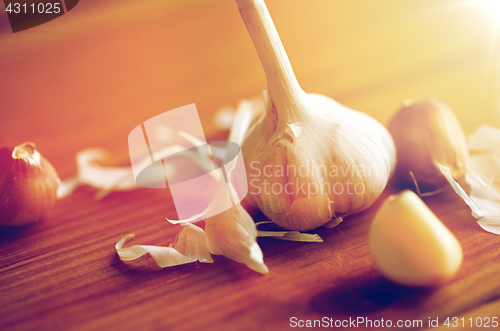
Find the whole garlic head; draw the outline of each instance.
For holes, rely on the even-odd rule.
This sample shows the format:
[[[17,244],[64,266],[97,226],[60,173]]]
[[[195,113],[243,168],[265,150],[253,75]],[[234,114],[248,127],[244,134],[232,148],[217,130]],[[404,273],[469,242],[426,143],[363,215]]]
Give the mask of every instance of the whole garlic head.
[[[35,149],[35,145],[29,141],[14,148],[6,147],[0,149],[0,225],[5,226],[21,226],[38,220],[55,203],[57,190],[60,180],[53,166]]]
[[[254,126],[245,138],[242,148],[246,166],[249,188],[248,199],[256,204],[267,217],[285,229],[304,231],[314,229],[335,219],[359,212],[369,207],[379,196],[386,186],[395,162],[395,148],[390,134],[380,123],[366,114],[352,110],[325,96],[305,93],[299,86],[271,18],[263,1],[259,0],[237,0],[241,15],[247,26],[264,68],[268,82],[268,94],[265,94],[266,113]]]

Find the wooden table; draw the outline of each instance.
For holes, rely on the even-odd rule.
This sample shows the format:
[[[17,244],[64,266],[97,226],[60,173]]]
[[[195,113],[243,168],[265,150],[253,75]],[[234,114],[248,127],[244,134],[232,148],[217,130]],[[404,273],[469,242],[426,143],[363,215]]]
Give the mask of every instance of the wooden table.
[[[135,243],[168,245],[180,229],[163,220],[174,209],[167,191],[147,189],[115,193],[97,202],[94,189],[86,187],[59,201],[40,224],[17,229],[3,229],[0,238],[0,330],[278,330],[291,328],[293,316],[299,320],[332,319],[333,323],[360,317],[376,320],[422,320],[425,328],[438,317],[441,324],[448,317],[495,317],[500,315],[500,237],[484,232],[452,191],[424,199],[462,243],[465,261],[457,276],[443,287],[428,289],[401,288],[383,279],[375,268],[367,247],[367,235],[371,219],[382,201],[360,214],[349,218],[335,229],[317,229],[325,243],[297,243],[264,238],[258,240],[271,273],[262,276],[231,260],[216,255],[214,264],[195,263],[160,270],[148,255],[128,264],[119,260],[113,245],[126,233],[136,233]],[[0,20],[0,145],[13,145],[32,140],[45,157],[51,161],[63,179],[76,173],[74,155],[85,147],[103,147],[111,151],[111,164],[128,164],[127,133],[148,118],[186,104],[196,103],[207,138],[227,136],[213,125],[213,116],[222,105],[235,106],[240,99],[257,97],[266,86],[264,74],[233,0],[181,0],[161,1],[103,0],[80,2],[71,12],[43,25],[15,34],[10,31],[2,6]],[[431,94],[450,104],[468,134],[484,123],[500,127],[500,85],[499,40],[494,41],[494,19],[492,13],[479,5],[457,5],[457,1],[362,0],[340,1],[268,0],[268,6],[302,87],[307,91],[325,94],[352,108],[366,112],[385,124],[404,99]],[[391,186],[383,196],[397,189]]]

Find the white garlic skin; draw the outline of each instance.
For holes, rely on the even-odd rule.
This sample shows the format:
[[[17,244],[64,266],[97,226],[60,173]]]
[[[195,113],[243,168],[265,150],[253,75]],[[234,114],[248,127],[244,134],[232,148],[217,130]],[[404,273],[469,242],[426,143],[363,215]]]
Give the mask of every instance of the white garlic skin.
[[[437,162],[449,168],[454,178],[458,179],[464,172],[469,154],[467,144],[467,139],[459,122],[452,110],[444,103],[433,97],[424,98],[406,101],[389,123],[388,128],[395,142],[397,151],[397,161],[395,179],[400,182],[413,184],[413,179],[410,174],[410,170],[414,175],[419,186],[441,187],[449,184],[439,169]]]
[[[22,226],[39,220],[55,203],[57,190],[60,181],[56,171],[52,165],[42,156],[35,149],[35,145],[29,142],[20,145],[15,148],[7,147],[0,149],[0,226]]]
[[[298,110],[276,111],[276,105],[271,98],[267,105],[266,115],[250,130],[242,146],[249,186],[248,200],[256,204],[267,217],[285,229],[305,231],[317,228],[338,217],[342,217],[362,211],[372,205],[385,188],[395,164],[395,147],[390,135],[383,125],[364,113],[352,110],[325,96],[317,94],[310,94],[300,91],[303,103]],[[300,133],[296,136],[291,128],[290,124],[300,128]],[[282,177],[279,172],[280,167],[286,170]],[[320,171],[316,171],[311,165],[316,165]],[[274,176],[267,176],[271,171]],[[323,191],[314,189],[322,187]]]

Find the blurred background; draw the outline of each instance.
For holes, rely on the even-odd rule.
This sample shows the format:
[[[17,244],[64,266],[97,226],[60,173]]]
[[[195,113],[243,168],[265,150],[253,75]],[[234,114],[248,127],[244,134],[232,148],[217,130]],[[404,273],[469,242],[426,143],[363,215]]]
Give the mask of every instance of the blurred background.
[[[236,106],[239,100],[259,96],[266,87],[265,76],[234,0],[84,0],[68,13],[52,21],[28,30],[12,34],[3,3],[0,8],[0,145],[15,145],[29,140],[35,142],[44,155],[54,164],[63,178],[75,172],[74,154],[85,147],[105,147],[126,164],[128,157],[127,136],[134,127],[153,116],[190,103],[196,103],[207,138],[219,134],[213,123],[214,113],[223,106]],[[429,95],[438,97],[453,109],[468,134],[484,123],[500,127],[500,0],[337,0],[267,0],[267,4],[299,81],[305,91],[325,94],[350,107],[368,113],[385,125],[404,99]]]

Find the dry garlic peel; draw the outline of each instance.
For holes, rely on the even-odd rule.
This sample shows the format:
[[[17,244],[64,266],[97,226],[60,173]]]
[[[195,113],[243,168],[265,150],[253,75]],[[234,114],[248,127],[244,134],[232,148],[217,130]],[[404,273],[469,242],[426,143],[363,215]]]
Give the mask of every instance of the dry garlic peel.
[[[235,203],[237,195],[231,182],[231,175],[240,160],[238,157],[228,162],[223,162],[227,171],[228,183],[224,179],[220,179],[215,198],[210,205],[208,209],[220,209],[225,211],[214,216],[210,217],[205,220],[205,229],[207,236],[207,241],[210,252],[217,255],[223,255],[240,263],[244,263],[253,270],[262,273],[267,273],[268,269],[263,260],[263,254],[259,246],[256,241],[257,233],[256,227],[254,221],[240,203]],[[256,114],[252,112],[251,104],[243,102],[238,107],[228,140],[240,144],[253,119]]]
[[[240,201],[232,185],[232,174],[241,158],[222,161],[228,181],[227,183],[223,177],[219,179],[215,198],[203,212],[187,219],[181,220],[167,220],[172,223],[186,224],[206,215],[215,215],[205,219],[205,229],[208,248],[211,254],[223,255],[235,261],[245,264],[253,270],[262,273],[267,273],[268,269],[263,260],[263,254],[256,241],[257,233],[254,221],[238,201]],[[238,106],[228,140],[240,144],[247,130],[256,115],[250,102],[241,102]],[[225,151],[220,151],[213,157],[224,157]],[[217,210],[225,210],[220,213],[216,213]]]
[[[265,215],[284,229],[295,230],[310,230],[321,226],[336,218],[359,212],[370,206],[378,197],[385,187],[395,162],[395,148],[389,133],[380,123],[366,114],[352,110],[325,96],[305,93],[298,84],[280,39],[263,0],[237,0],[241,15],[246,25],[262,63],[268,82],[266,115],[252,127],[242,146],[250,191],[249,196]]]
[[[61,182],[57,194],[58,199],[62,199],[72,194],[74,190],[83,185],[87,185],[100,189],[96,196],[97,199],[102,199],[108,194],[113,191],[125,191],[140,188],[137,184],[131,166],[125,166],[120,167],[114,166],[103,166],[102,164],[109,160],[109,151],[99,148],[87,148],[77,153],[76,157],[77,171],[77,175],[73,177],[68,178]],[[182,153],[196,162],[198,159],[193,151],[186,150],[181,146],[177,145],[173,145],[156,152],[153,155],[154,158],[159,159],[173,155]],[[171,177],[176,173],[176,168],[168,162],[165,162],[165,169]],[[151,157],[149,156],[137,163],[138,167],[146,168],[151,162]],[[149,185],[155,185],[151,182],[148,182]],[[165,178],[161,178],[163,184]],[[151,180],[158,180],[156,177]]]
[[[482,125],[473,133],[468,136],[469,144],[469,148],[471,152],[477,154],[482,153],[491,154],[495,155],[500,156],[500,129],[496,128],[486,125]]]
[[[400,182],[413,183],[412,172],[419,185],[433,187],[442,187],[447,185],[447,181],[440,170],[438,163],[449,169],[453,178],[458,179],[464,175],[469,154],[467,144],[467,140],[458,120],[450,108],[445,104],[433,97],[405,101],[403,106],[390,121],[388,128],[395,142],[397,151],[397,165],[395,175]]]
[[[258,237],[269,237],[277,239],[289,241],[304,242],[323,242],[322,238],[318,234],[301,233],[297,231],[288,231],[284,232],[279,235],[274,235],[272,231],[268,231],[264,232],[262,231],[258,231]]]
[[[471,210],[472,214],[475,218],[480,218],[484,216],[483,212],[481,210],[467,194],[457,181],[453,177],[450,169],[438,163],[439,169],[448,182],[449,184],[465,203],[468,205]]]
[[[125,243],[134,237],[133,233],[123,237],[115,246],[117,253],[122,261],[131,261],[137,259],[145,254],[149,253],[160,267],[166,267],[179,265],[198,261],[208,263],[213,263],[213,260],[207,248],[205,231],[193,224],[186,224],[179,233],[174,244],[168,247],[145,245],[135,245],[123,248]]]
[[[462,263],[463,255],[461,246],[457,239],[414,192],[408,190],[386,199],[372,222],[369,235],[369,246],[371,254],[380,272],[389,279],[399,284],[409,286],[434,286],[444,283],[456,274]]]
[[[470,196],[471,200],[476,204],[482,213],[482,217],[477,220],[478,224],[485,230],[492,233],[500,234],[500,129],[484,125],[469,135],[469,146],[471,154],[467,165],[468,169],[472,170],[480,177],[490,182],[487,188],[483,185],[472,175],[466,173],[466,182],[471,186]]]
[[[96,196],[99,199],[104,197],[113,190],[130,190],[139,188],[135,181],[131,167],[118,167],[104,166],[100,165],[109,159],[109,152],[100,148],[87,148],[77,153],[76,157],[77,169],[77,175],[66,179],[62,182],[58,190],[57,195],[58,199],[62,199],[72,194],[74,190],[83,185],[88,185],[100,189]]]
[[[125,248],[122,245],[134,235],[127,235],[116,244],[116,250],[121,259],[125,261],[133,260],[147,253],[151,254],[159,266],[164,267],[187,263],[198,260],[202,262],[212,262],[211,254],[220,254],[239,262],[244,263],[252,269],[261,273],[267,273],[269,269],[264,265],[262,252],[256,241],[257,233],[255,224],[250,216],[240,204],[235,202],[237,197],[231,182],[231,172],[235,169],[238,158],[224,163],[228,182],[219,176],[217,196],[204,211],[187,219],[179,220],[166,220],[175,224],[184,224],[174,247],[165,247],[142,245],[136,245]],[[258,114],[249,102],[243,101],[238,106],[230,133],[229,140],[240,144],[247,129]],[[214,209],[221,210],[221,204],[226,211],[205,219],[206,231],[190,223],[204,217]],[[197,165],[205,169],[206,165],[194,153],[188,154]],[[213,149],[217,152],[212,155],[216,158],[224,158],[228,153],[222,149]],[[183,133],[184,138],[196,145],[200,143],[193,137]],[[173,146],[165,148],[167,152]],[[187,236],[186,233],[195,234]],[[165,156],[171,155],[165,152]]]
[[[213,123],[218,129],[223,130],[229,130],[234,120],[234,116],[237,110],[232,107],[228,106],[224,106],[218,109],[213,119]],[[246,104],[251,108],[253,113],[252,117],[256,119],[265,112],[265,106],[264,101],[262,97],[259,97],[248,100],[242,100],[241,102]],[[241,107],[241,103],[238,107]]]
[[[281,230],[273,231],[267,231],[257,230],[257,237],[266,237],[278,239],[282,240],[302,242],[323,242],[323,239],[317,234],[303,233],[296,231],[279,231]],[[256,228],[260,225],[269,224],[275,224],[271,221],[262,221],[255,224]]]
[[[100,148],[87,148],[77,153],[76,160],[78,172],[76,176],[68,178],[61,182],[57,194],[59,199],[69,196],[74,190],[83,185],[87,185],[100,189],[96,196],[99,200],[111,192],[129,190],[140,188],[137,184],[131,167],[102,166],[102,164],[109,160],[109,152]],[[152,158],[156,160],[165,159],[171,156],[186,156],[218,181],[217,172],[213,172],[211,163],[205,161],[210,160],[204,154],[204,150],[200,148],[196,152],[181,145],[171,145],[153,153]],[[232,130],[233,140],[241,141],[251,122],[255,122],[256,117],[262,115],[262,100],[242,100],[238,106],[236,113],[246,118],[236,119],[232,122],[244,125],[244,130]],[[194,146],[200,146],[206,143],[182,131],[177,131],[165,126],[157,126],[155,139],[162,143],[168,143],[168,138],[176,133]],[[164,184],[164,177],[150,176],[147,181],[142,180],[142,184],[152,187],[158,184]],[[171,162],[164,162],[167,178],[173,178],[178,170]],[[143,169],[151,165],[151,157],[149,155],[134,165],[139,169]],[[222,148],[211,146],[212,155],[220,159],[224,158],[225,152]]]
[[[77,154],[78,175],[77,176],[81,184],[88,185],[99,188],[102,190],[101,196],[112,190],[127,190],[134,189],[138,187],[135,181],[131,167],[109,167],[101,166],[100,163],[107,161],[109,158],[109,154],[106,150],[98,148],[89,148],[82,151]]]
[[[262,273],[267,273],[268,269],[263,260],[263,254],[259,246],[256,241],[257,236],[257,232],[255,224],[252,218],[240,204],[237,204],[221,213],[205,220],[205,231],[207,235],[208,248],[212,254],[223,255],[237,262],[243,263],[253,270]],[[214,205],[222,203],[231,204],[228,194],[222,193],[217,196]],[[221,180],[220,190],[226,190],[225,182]]]

